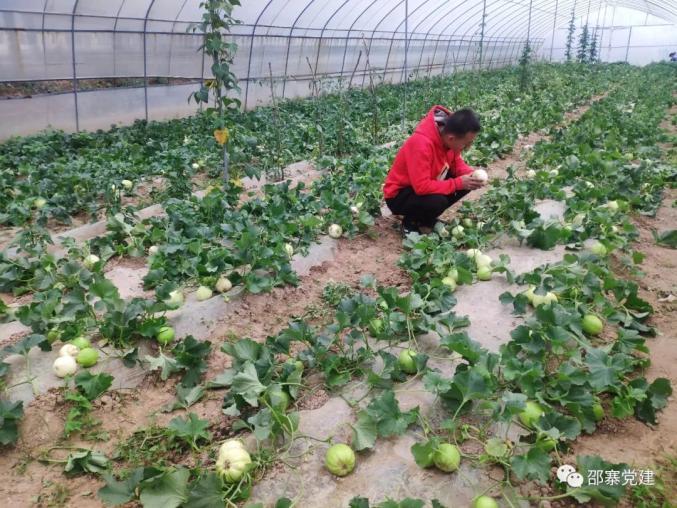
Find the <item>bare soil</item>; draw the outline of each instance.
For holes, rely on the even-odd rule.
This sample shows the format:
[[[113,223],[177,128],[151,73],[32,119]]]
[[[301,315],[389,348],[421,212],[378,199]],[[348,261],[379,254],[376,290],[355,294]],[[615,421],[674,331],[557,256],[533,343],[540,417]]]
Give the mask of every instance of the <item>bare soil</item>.
[[[38,95],[58,93],[67,93],[73,90],[73,80],[48,80],[46,81],[16,82],[8,82],[0,83],[0,99],[6,99],[29,98],[34,95]],[[144,87],[144,79],[140,77],[138,78],[81,79],[77,80],[78,91],[84,91],[111,88]],[[194,82],[199,82],[199,80],[182,78],[148,77],[148,86],[184,84]]]
[[[674,205],[677,198],[677,189],[667,189],[665,193],[663,203],[655,217],[635,216],[634,221],[640,236],[634,247],[646,256],[641,266],[642,276],[634,278],[640,288],[639,295],[653,306],[655,312],[649,322],[658,330],[658,336],[647,340],[650,351],[651,365],[644,374],[649,383],[660,377],[670,379],[673,390],[677,390],[677,316],[677,301],[669,297],[677,297],[677,253],[674,249],[656,244],[651,230],[663,231],[673,229],[677,226],[677,209]],[[662,470],[668,491],[673,493],[666,498],[674,501],[677,497],[677,471],[673,463],[677,458],[677,406],[674,393],[666,408],[658,413],[658,426],[652,426],[633,419],[620,420],[607,416],[597,432],[592,435],[579,438],[574,445],[572,455],[597,454],[612,462],[624,462],[638,469]],[[667,120],[661,126],[673,135],[677,130],[668,120],[677,114],[677,107],[673,107]],[[671,459],[674,466],[668,466]],[[626,277],[627,273],[618,273]]]

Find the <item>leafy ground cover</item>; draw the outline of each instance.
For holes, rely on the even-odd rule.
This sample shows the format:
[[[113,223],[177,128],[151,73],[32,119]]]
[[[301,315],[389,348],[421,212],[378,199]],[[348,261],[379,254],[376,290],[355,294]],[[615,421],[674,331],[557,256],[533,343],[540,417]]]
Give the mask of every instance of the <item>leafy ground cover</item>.
[[[131,195],[144,179],[161,176],[163,184],[147,200],[160,202],[169,197],[187,198],[192,190],[187,181],[197,172],[219,176],[219,147],[211,133],[209,119],[202,114],[191,118],[165,122],[137,122],[133,126],[115,128],[106,132],[66,134],[58,131],[10,140],[0,145],[0,204],[0,225],[23,225],[32,221],[43,222],[51,218],[67,224],[76,213],[96,217],[103,210],[108,215],[120,210],[121,198]],[[232,157],[235,178],[276,170],[294,161],[314,155],[332,158],[368,150],[374,145],[390,141],[394,132],[400,132],[402,87],[394,84],[375,87],[373,95],[354,89],[330,93],[317,100],[286,101],[277,108],[258,108],[252,112],[231,114],[233,152]],[[492,119],[481,136],[483,150],[476,158],[486,160],[512,146],[516,135],[549,125],[565,111],[591,94],[604,89],[618,72],[612,68],[601,68],[593,72],[584,67],[573,67],[567,74],[544,65],[535,75],[533,91],[525,97],[519,92],[515,70],[509,69],[483,74],[480,81],[474,73],[458,74],[451,83],[445,78],[433,78],[412,83],[407,92],[412,107],[406,111],[406,122],[416,122],[429,104],[442,103],[452,107],[463,105],[474,107]],[[506,102],[527,102],[505,117],[499,114]],[[123,186],[123,179],[133,183],[129,190]],[[566,97],[559,94],[562,90],[568,90]],[[46,203],[35,203],[41,197]]]
[[[73,265],[64,271],[63,267],[74,260],[95,254],[100,260],[88,268],[100,273],[109,259],[119,256],[144,256],[151,248],[150,269],[144,280],[145,286],[157,289],[158,300],[163,300],[181,284],[199,284],[213,287],[220,276],[226,274],[232,284],[244,286],[250,293],[264,291],[281,284],[295,283],[295,275],[289,271],[287,244],[295,251],[304,251],[312,241],[332,223],[339,224],[348,235],[366,230],[380,210],[380,182],[388,165],[389,151],[373,154],[357,155],[339,163],[320,158],[328,167],[327,174],[307,189],[282,185],[266,187],[263,196],[247,201],[242,207],[234,208],[229,204],[238,201],[239,188],[235,185],[225,190],[213,187],[205,198],[171,198],[163,203],[168,215],[139,221],[132,206],[107,216],[107,235],[92,240],[82,247],[67,243],[68,256],[58,256],[48,250],[52,238],[43,226],[44,214],[19,233],[15,242],[21,254],[14,258],[4,253],[0,259],[0,289],[19,295],[32,291],[37,302],[29,312],[33,316],[40,315],[39,325],[30,315],[22,319],[27,325],[37,324],[33,332],[44,334],[51,328],[49,309],[58,304],[60,293],[43,294],[52,289],[74,289]],[[556,70],[545,67],[532,92],[509,103],[516,92],[516,84],[510,81],[510,71],[493,72],[472,101],[466,89],[451,88],[451,95],[440,97],[449,101],[468,100],[491,119],[469,159],[476,162],[490,160],[505,152],[519,134],[545,127],[562,116],[565,110],[627,73],[627,69],[607,68],[594,73],[580,69],[581,80],[553,76]],[[66,339],[93,328],[90,310],[61,325]],[[418,87],[429,96],[435,89],[432,80]],[[184,174],[179,183],[168,185],[174,190],[186,185]],[[304,155],[302,148],[295,151],[295,158]],[[78,283],[86,293],[88,285]],[[464,76],[459,84],[473,76]]]
[[[639,293],[638,284],[618,274],[609,263],[610,250],[630,276],[639,273],[642,255],[632,249],[639,232],[628,218],[633,210],[653,214],[674,178],[674,169],[653,146],[664,138],[657,126],[673,99],[668,84],[675,70],[660,66],[641,71],[623,68],[623,85],[590,109],[576,124],[553,132],[552,139],[536,146],[527,164],[536,172],[531,178],[513,173],[506,181],[496,182],[479,200],[462,205],[455,224],[426,237],[409,237],[400,264],[410,278],[405,290],[364,276],[353,292],[329,286],[315,319],[299,319],[259,341],[237,336],[219,344],[220,353],[228,359],[226,369],[209,377],[213,344],[183,337],[146,359],[161,381],[175,381],[176,395],[166,410],[188,409],[215,394],[224,420],[214,423],[190,412],[163,425],[139,429],[106,456],[90,446],[70,448],[64,456],[43,455],[43,462],[62,461],[65,473],[75,476],[102,475],[105,484],[97,496],[108,504],[119,504],[134,499],[146,506],[220,506],[248,498],[254,486],[276,465],[289,459],[294,443],[303,438],[298,407],[315,390],[337,395],[357,381],[367,388],[349,439],[359,462],[377,443],[416,429],[421,439],[410,450],[420,467],[432,467],[443,443],[460,447],[463,459],[478,467],[496,466],[505,473],[488,493],[514,503],[514,485],[523,482],[551,484],[551,467],[560,464],[583,434],[593,433],[604,418],[634,418],[654,425],[672,390],[668,379],[642,375],[650,367],[647,342],[656,330],[651,324],[652,306]],[[124,301],[100,273],[101,259],[89,269],[77,262],[59,267],[63,288],[51,288],[52,300],[45,306],[30,304],[18,312],[37,332],[12,348],[17,354],[45,341],[52,327],[42,326],[35,312],[50,309],[61,339],[98,327],[108,339],[154,336],[166,321],[152,316],[166,309],[162,302],[175,285],[158,289],[159,301]],[[456,287],[480,282],[482,266],[488,267],[489,276],[504,277],[524,285],[522,291],[501,295],[503,304],[527,317],[498,352],[487,350],[463,331],[469,320],[453,313]],[[91,411],[111,384],[106,375],[82,372],[60,394],[67,410],[63,433],[96,440],[98,425]],[[507,235],[543,250],[565,243],[570,250],[562,261],[516,277],[506,257],[481,265],[479,254],[466,249],[485,249]],[[213,441],[234,435],[247,436],[252,459],[246,473],[236,482],[228,482],[210,467],[216,456]],[[419,378],[446,416],[437,422],[416,408],[402,409],[397,396],[398,386]],[[587,486],[565,489],[558,485],[550,500],[571,499],[615,504],[622,500],[626,489]],[[439,334],[439,355],[461,359],[453,373],[441,372],[420,345],[421,337],[432,332]],[[568,208],[563,222],[541,220],[533,208],[536,198],[564,199]],[[383,170],[388,151],[351,159],[344,166],[349,184],[364,176],[360,171],[368,163]],[[3,433],[8,444],[17,439],[21,404],[3,403]],[[583,454],[574,460],[580,471],[622,471],[627,465]],[[90,308],[73,297],[59,303],[58,291],[63,289],[92,293]],[[377,506],[444,506],[448,500],[388,501]],[[280,211],[312,196],[287,187]],[[582,325],[586,314],[595,314],[604,322],[601,336]],[[354,234],[361,228],[348,207],[343,227]],[[318,185],[328,194],[344,187],[334,179]],[[583,247],[583,242],[593,240],[605,246],[593,253]],[[200,204],[197,212],[209,214],[212,192]],[[239,249],[257,252],[253,237]],[[483,446],[473,453],[463,448],[471,441]],[[350,506],[369,506],[367,499],[357,497]],[[668,498],[657,487],[650,492],[659,500]],[[522,414],[527,404],[538,409],[527,417]],[[277,506],[290,506],[294,501],[281,499]],[[543,301],[549,292],[556,295],[556,301]],[[574,181],[569,197],[562,189]],[[400,360],[401,350],[415,352]],[[463,235],[451,232],[462,224]],[[175,222],[191,226],[183,217]],[[266,250],[256,256],[271,257]]]

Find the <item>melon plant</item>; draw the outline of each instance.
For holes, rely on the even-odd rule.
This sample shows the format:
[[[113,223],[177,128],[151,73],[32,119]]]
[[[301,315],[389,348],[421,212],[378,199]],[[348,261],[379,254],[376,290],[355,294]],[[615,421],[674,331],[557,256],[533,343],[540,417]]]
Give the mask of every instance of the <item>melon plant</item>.
[[[602,320],[594,314],[586,314],[582,321],[582,328],[585,333],[591,335],[599,335],[602,331],[604,326]]]
[[[216,290],[221,293],[226,292],[232,289],[232,284],[230,280],[225,276],[221,276],[217,281],[215,285]]]
[[[347,444],[335,444],[328,449],[325,456],[325,467],[333,474],[340,477],[350,474],[354,469],[356,462],[356,457],[354,452]]]
[[[544,413],[543,409],[537,402],[533,401],[527,401],[524,409],[520,412],[518,416],[520,421],[527,427],[532,428]]]
[[[498,508],[498,504],[494,498],[484,495],[475,498],[472,504],[472,508]]]
[[[443,443],[438,446],[433,454],[433,462],[437,468],[444,472],[453,472],[457,470],[461,461],[461,456],[459,450],[455,445],[448,443]]]
[[[398,357],[398,363],[400,367],[405,373],[412,374],[416,373],[417,369],[415,361],[416,352],[408,349],[401,351]]]
[[[56,375],[61,378],[72,375],[77,371],[77,364],[76,360],[73,356],[67,355],[63,355],[65,356],[60,356],[54,361],[53,366],[53,370]]]
[[[235,483],[240,481],[250,468],[252,463],[251,457],[240,440],[232,439],[223,443],[220,448],[216,462],[216,471],[226,483]]]
[[[67,343],[61,347],[59,351],[59,355],[60,357],[64,356],[68,356],[75,357],[77,356],[79,352],[79,348],[75,345],[70,343]]]
[[[99,354],[98,350],[90,347],[87,347],[81,350],[80,350],[76,358],[78,364],[84,367],[92,367],[98,362]]]
[[[181,290],[177,289],[170,292],[168,298],[164,302],[167,307],[171,310],[178,309],[183,304],[184,300],[184,296]]]
[[[168,326],[162,326],[158,331],[156,335],[156,340],[162,345],[166,345],[172,342],[175,336],[175,332],[173,328]]]
[[[95,264],[99,262],[100,258],[94,254],[90,254],[84,258],[84,262],[83,263],[86,268],[91,270]]]
[[[91,346],[91,343],[89,339],[83,336],[79,336],[75,338],[70,340],[69,342],[78,348],[78,350],[82,350],[83,349]]]
[[[478,268],[477,272],[477,276],[480,281],[486,281],[491,280],[492,274],[492,270],[487,266],[482,266]]]
[[[196,297],[198,301],[204,301],[212,297],[213,292],[212,292],[211,288],[210,288],[206,286],[199,286],[196,292]]]
[[[472,174],[473,177],[485,183],[488,181],[488,173],[483,169],[476,169]]]
[[[337,224],[331,224],[328,229],[328,235],[332,238],[337,239],[341,237],[343,233],[343,230],[341,226]]]

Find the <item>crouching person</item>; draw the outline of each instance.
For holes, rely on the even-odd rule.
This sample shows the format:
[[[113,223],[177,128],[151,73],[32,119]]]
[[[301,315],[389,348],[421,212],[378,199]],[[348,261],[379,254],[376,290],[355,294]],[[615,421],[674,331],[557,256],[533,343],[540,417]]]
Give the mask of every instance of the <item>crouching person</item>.
[[[461,152],[470,147],[480,129],[480,121],[471,109],[462,109],[453,113],[439,105],[433,107],[417,126],[413,134],[408,138],[400,149],[386,178],[383,190],[386,203],[393,214],[403,216],[401,227],[403,235],[413,232],[420,232],[419,227],[433,228],[438,221],[438,217],[449,207],[472,190],[480,188],[485,184],[484,180],[471,176],[474,170],[465,163],[461,157]]]

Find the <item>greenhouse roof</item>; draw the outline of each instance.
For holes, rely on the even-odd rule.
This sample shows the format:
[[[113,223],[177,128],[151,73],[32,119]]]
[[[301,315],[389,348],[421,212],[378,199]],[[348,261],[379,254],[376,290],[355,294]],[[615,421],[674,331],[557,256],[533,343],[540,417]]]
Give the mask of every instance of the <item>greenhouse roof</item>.
[[[244,34],[251,33],[275,35],[344,36],[362,32],[392,34],[406,31],[412,34],[447,36],[470,36],[479,31],[483,15],[486,16],[485,37],[522,37],[528,34],[536,38],[548,33],[555,27],[567,25],[573,11],[577,17],[588,17],[601,11],[621,7],[633,9],[672,23],[677,19],[677,1],[626,0],[614,2],[569,0],[489,0],[468,2],[441,0],[337,0],[332,2],[316,0],[265,0],[254,3],[246,2],[235,10],[235,17],[242,22],[237,31]],[[71,30],[171,32],[185,32],[191,22],[200,20],[200,0],[121,0],[104,2],[91,0],[3,0],[0,10],[0,28],[32,30]]]

